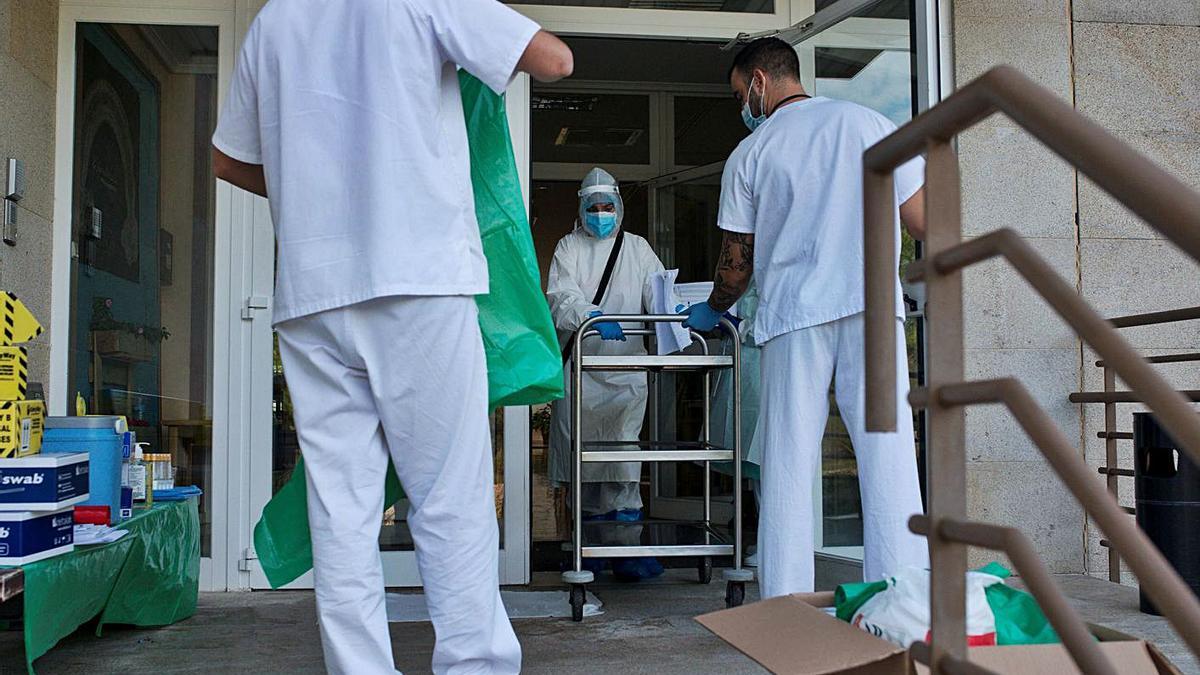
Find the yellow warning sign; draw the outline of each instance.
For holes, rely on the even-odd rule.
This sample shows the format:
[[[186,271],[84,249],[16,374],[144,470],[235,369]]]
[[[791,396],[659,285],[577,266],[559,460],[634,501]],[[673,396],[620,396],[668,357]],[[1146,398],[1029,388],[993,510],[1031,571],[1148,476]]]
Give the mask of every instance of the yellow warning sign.
[[[27,394],[29,375],[28,356],[27,351],[24,347],[14,346],[0,346],[0,401],[7,401],[24,400]]]
[[[33,315],[17,297],[10,292],[0,291],[0,346],[11,346],[32,340],[42,333],[43,328]]]
[[[43,402],[35,400],[31,401],[0,401],[0,458],[22,457],[39,453],[42,446],[45,410]]]

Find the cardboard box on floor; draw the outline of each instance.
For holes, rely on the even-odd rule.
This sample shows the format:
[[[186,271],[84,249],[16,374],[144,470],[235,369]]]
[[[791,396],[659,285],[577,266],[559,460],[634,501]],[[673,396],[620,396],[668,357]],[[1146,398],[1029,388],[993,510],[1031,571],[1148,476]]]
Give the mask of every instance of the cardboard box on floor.
[[[913,662],[905,649],[876,637],[831,616],[822,609],[833,605],[833,593],[814,593],[782,597],[696,617],[699,623],[768,670],[779,675],[909,675],[929,673],[928,668]],[[1060,645],[1031,645],[1026,646],[978,647],[968,650],[971,661],[1001,674],[1053,673],[1057,675],[1074,675],[1080,673],[1067,651]],[[1122,675],[1181,675],[1179,671],[1152,645],[1115,631],[1092,626],[1102,650]]]

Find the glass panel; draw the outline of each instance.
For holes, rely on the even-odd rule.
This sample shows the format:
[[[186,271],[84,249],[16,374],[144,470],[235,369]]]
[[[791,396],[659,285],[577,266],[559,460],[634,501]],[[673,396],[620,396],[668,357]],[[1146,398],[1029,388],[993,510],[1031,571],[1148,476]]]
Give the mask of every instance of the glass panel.
[[[876,17],[879,12],[886,12],[885,24],[895,29],[887,32],[891,40],[898,40],[905,45],[904,49],[821,46],[815,48],[815,94],[852,101],[876,110],[899,126],[911,120],[915,112],[914,97],[916,81],[913,69],[913,55],[909,48],[911,27],[909,0],[901,2],[886,2],[867,9],[860,17]],[[835,41],[839,27],[829,29],[821,39]]]
[[[673,100],[674,112],[674,164],[678,166],[699,166],[724,161],[743,138],[749,133],[744,124],[740,124],[740,109],[730,96],[711,97],[675,96]]]
[[[680,283],[712,281],[722,238],[717,222],[719,206],[721,173],[718,171],[691,181],[659,189],[657,193],[659,213],[658,252],[667,268],[677,268],[681,271],[678,279]]]
[[[566,489],[550,480],[549,475],[549,441],[551,425],[551,408],[548,404],[531,407],[531,504],[532,540],[535,544],[539,542],[559,542],[568,540],[570,536],[566,502]]]
[[[197,485],[206,495],[201,499],[202,555],[211,555],[212,438],[214,182],[210,165],[210,141],[216,120],[218,30],[214,27],[81,24],[78,29],[72,239],[69,401],[78,392],[86,397],[90,413],[125,415],[139,442],[148,442],[154,452],[171,452],[179,485]]]
[[[544,6],[558,6],[673,10],[770,14],[775,12],[775,0],[505,0],[506,4]]]
[[[593,165],[618,164],[649,165],[651,157],[650,134],[650,99],[649,95],[586,93],[535,92],[532,98],[532,155],[537,162],[574,163]]]

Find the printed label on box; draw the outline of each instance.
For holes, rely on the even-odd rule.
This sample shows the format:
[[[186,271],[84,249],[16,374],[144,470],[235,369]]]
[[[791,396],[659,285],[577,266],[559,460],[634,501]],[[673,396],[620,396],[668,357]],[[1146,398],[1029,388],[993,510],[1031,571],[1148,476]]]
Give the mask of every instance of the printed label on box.
[[[0,518],[5,518],[0,524],[0,564],[23,564],[30,561],[49,551],[73,545],[74,523],[73,510],[68,508],[57,511],[41,514],[28,513],[8,514],[0,514]]]
[[[0,400],[0,457],[25,456],[39,453],[44,433],[44,404],[40,401],[22,401]]]
[[[26,398],[28,387],[28,353],[25,348],[13,346],[0,346],[0,400],[22,400]]]
[[[0,509],[14,507],[24,509],[53,509],[64,503],[82,501],[89,493],[89,466],[86,454],[78,454],[73,461],[65,461],[56,467],[53,462],[41,460],[54,455],[42,455],[37,458],[0,460]],[[42,465],[27,466],[31,461]]]

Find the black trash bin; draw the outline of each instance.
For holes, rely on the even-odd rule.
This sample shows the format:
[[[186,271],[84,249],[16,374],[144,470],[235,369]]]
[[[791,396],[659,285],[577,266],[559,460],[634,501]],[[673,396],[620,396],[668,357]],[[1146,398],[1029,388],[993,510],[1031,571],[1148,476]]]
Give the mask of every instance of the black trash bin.
[[[1167,434],[1150,413],[1134,413],[1135,487],[1136,517],[1138,524],[1193,591],[1200,597],[1200,470]],[[1143,591],[1140,598],[1141,612],[1156,615],[1160,614]]]

